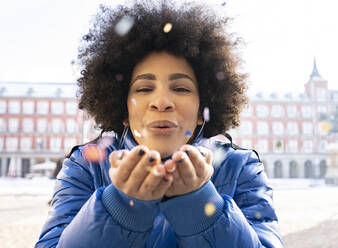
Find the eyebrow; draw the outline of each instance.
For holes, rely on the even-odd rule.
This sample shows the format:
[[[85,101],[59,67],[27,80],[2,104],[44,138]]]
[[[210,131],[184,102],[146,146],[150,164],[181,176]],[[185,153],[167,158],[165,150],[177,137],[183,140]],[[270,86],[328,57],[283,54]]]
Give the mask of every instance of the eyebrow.
[[[141,74],[136,76],[134,80],[133,79],[132,84],[136,81],[142,79],[152,80],[156,80],[156,76],[155,75],[150,73],[145,73],[147,74]],[[180,73],[175,73],[170,75],[169,76],[169,80],[175,80],[177,79],[186,78],[194,82],[194,81],[191,77],[186,74]]]

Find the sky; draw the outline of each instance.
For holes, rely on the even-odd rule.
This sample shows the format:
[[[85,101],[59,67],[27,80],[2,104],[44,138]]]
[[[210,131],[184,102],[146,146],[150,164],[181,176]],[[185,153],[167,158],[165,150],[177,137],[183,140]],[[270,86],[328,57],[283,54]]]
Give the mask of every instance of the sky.
[[[329,89],[338,90],[338,78],[336,58],[338,58],[338,30],[336,26],[338,19],[336,12],[338,8],[338,2],[329,0],[232,0],[225,1],[209,0],[208,2],[216,9],[219,14],[232,18],[230,31],[245,41],[237,52],[244,61],[240,69],[249,75],[248,80],[250,91],[276,91],[303,92],[305,83],[307,82],[312,71],[314,57],[316,57],[318,70],[322,77],[328,81]],[[60,0],[56,1],[34,0],[13,0],[2,2],[0,10],[0,82],[75,82],[76,78],[71,61],[77,58],[79,42],[90,26],[90,21],[96,13],[100,2],[113,6],[124,1],[114,0]]]

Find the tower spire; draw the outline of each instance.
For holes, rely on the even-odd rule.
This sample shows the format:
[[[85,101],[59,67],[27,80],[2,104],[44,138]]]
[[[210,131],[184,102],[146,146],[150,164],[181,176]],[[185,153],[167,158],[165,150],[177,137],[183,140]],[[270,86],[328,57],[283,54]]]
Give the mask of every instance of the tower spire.
[[[315,77],[320,78],[322,78],[318,71],[316,63],[316,59],[314,56],[314,61],[313,68],[312,72],[310,76],[311,79]]]

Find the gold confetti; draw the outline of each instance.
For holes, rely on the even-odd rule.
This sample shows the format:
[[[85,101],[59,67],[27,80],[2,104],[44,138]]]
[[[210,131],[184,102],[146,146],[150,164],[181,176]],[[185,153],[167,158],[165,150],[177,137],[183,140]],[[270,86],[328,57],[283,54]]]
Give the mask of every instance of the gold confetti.
[[[148,172],[149,171],[151,173],[153,173],[154,169],[155,168],[151,166],[147,166],[146,168]]]
[[[255,215],[256,220],[257,219],[261,219],[262,218],[262,214],[260,212],[256,212]]]
[[[320,124],[320,129],[324,132],[329,132],[331,129],[332,128],[330,123],[325,121],[321,122],[320,122],[319,126]]]
[[[204,210],[206,215],[209,216],[213,215],[215,213],[216,209],[215,205],[212,203],[207,203],[205,206]]]
[[[163,29],[163,32],[167,33],[170,32],[172,28],[172,24],[170,23],[166,23]]]

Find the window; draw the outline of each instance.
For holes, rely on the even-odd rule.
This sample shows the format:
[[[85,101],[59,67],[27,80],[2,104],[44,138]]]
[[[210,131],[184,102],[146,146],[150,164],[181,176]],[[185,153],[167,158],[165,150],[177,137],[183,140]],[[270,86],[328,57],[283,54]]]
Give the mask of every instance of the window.
[[[0,151],[3,151],[4,149],[4,140],[1,136],[0,138]]]
[[[312,135],[313,133],[313,126],[311,122],[303,122],[302,125],[302,133],[305,135]]]
[[[41,137],[38,137],[35,139],[36,143],[36,150],[45,150],[46,146],[46,139]]]
[[[61,149],[61,138],[55,137],[53,138],[51,138],[50,141],[50,150],[55,152],[59,152]]]
[[[47,119],[41,118],[40,117],[37,121],[37,132],[41,133],[45,133],[47,130]]]
[[[24,101],[23,104],[23,113],[26,114],[33,114],[34,112],[34,102],[32,101]]]
[[[322,105],[318,106],[317,107],[317,111],[318,113],[322,113],[326,114],[327,112],[327,107]]]
[[[307,118],[313,117],[312,116],[311,106],[302,106],[302,117]]]
[[[48,107],[49,109],[49,103],[46,101],[41,101],[37,102],[37,113],[40,114],[48,114],[49,110]]]
[[[64,131],[63,124],[61,120],[59,119],[53,119],[52,122],[52,132],[55,133],[60,133]]]
[[[22,129],[23,127],[23,132],[28,133],[32,133],[34,130],[34,126],[33,119],[31,118],[24,118],[23,120]]]
[[[326,152],[327,141],[325,140],[321,140],[319,144],[319,152],[323,153],[327,153]]]
[[[260,153],[267,153],[268,151],[268,141],[266,140],[258,140],[256,148],[259,154]]]
[[[29,137],[23,137],[22,139],[21,137],[20,144],[20,150],[23,151],[30,151],[32,147],[32,139]]]
[[[64,114],[64,104],[65,103],[61,102],[57,101],[59,102],[52,102],[52,113],[55,114]]]
[[[284,110],[282,106],[280,105],[273,105],[271,111],[271,116],[274,117],[283,117],[284,115]]]
[[[6,108],[7,106],[6,101],[0,101],[0,114],[2,114],[6,113]]]
[[[317,88],[317,100],[322,102],[325,101],[326,101],[326,94],[327,92],[325,88]]]
[[[20,107],[20,102],[18,101],[9,101],[9,113],[12,114],[19,114],[21,112]]]
[[[74,119],[67,119],[66,125],[67,133],[76,133],[78,132],[76,123]]]
[[[69,115],[76,115],[77,113],[77,103],[75,102],[67,102],[66,105],[66,113]]]
[[[72,148],[73,147],[76,145],[76,138],[65,138],[64,143],[64,145],[65,151],[69,152]]]
[[[251,117],[252,115],[252,109],[251,105],[246,106],[243,110],[241,114],[242,116],[243,117]]]
[[[313,151],[313,141],[311,140],[307,140],[303,141],[303,151],[306,153],[312,153]]]
[[[257,133],[260,135],[268,135],[269,133],[269,129],[268,124],[267,122],[259,121],[257,123]]]
[[[9,151],[16,152],[18,148],[18,138],[14,137],[7,137],[6,142],[6,150]]]
[[[265,117],[269,115],[269,111],[267,106],[265,105],[260,105],[262,104],[258,105],[257,104],[256,111],[257,113],[255,114],[259,117]]]
[[[287,144],[287,152],[293,153],[297,153],[298,151],[298,142],[299,141],[295,140],[291,139],[293,140],[289,140]]]
[[[288,122],[287,125],[287,131],[289,135],[297,135],[299,133],[298,126],[297,122]]]
[[[252,123],[249,121],[243,121],[240,126],[240,133],[245,135],[249,135],[252,134]]]
[[[7,130],[6,126],[6,122],[5,119],[1,118],[0,119],[0,132],[6,132]]]
[[[19,124],[19,119],[17,118],[9,118],[8,123],[8,128],[9,132],[18,132]]]
[[[297,107],[294,105],[289,105],[287,108],[287,113],[288,117],[292,118],[297,117]]]
[[[273,122],[273,134],[278,135],[283,135],[284,131],[283,123],[281,122]]]

